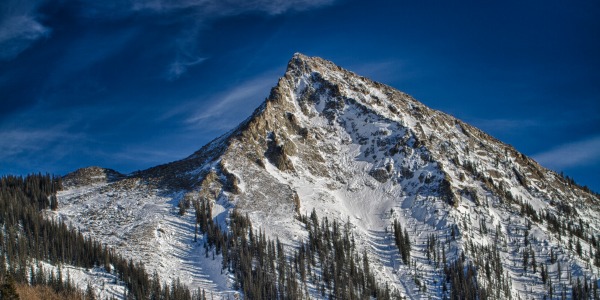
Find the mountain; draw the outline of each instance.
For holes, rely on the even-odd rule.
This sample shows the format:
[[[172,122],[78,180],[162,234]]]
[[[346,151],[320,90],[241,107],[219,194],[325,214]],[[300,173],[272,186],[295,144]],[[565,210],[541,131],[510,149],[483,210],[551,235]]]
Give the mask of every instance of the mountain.
[[[58,193],[59,209],[47,215],[65,222],[107,245],[126,257],[143,262],[147,269],[158,274],[163,281],[179,280],[191,288],[201,287],[215,296],[226,297],[248,289],[247,284],[240,284],[240,275],[230,257],[231,244],[225,243],[224,250],[209,235],[210,225],[198,223],[205,211],[222,232],[232,235],[238,215],[246,216],[251,224],[250,232],[281,244],[295,271],[299,272],[297,254],[312,248],[316,226],[308,220],[321,220],[322,233],[341,225],[353,242],[346,250],[335,249],[335,260],[344,259],[334,276],[346,276],[355,269],[345,266],[361,258],[361,269],[392,295],[412,298],[539,298],[566,295],[573,298],[596,295],[600,268],[599,196],[550,170],[486,133],[447,114],[429,108],[406,94],[343,69],[324,59],[294,54],[286,71],[263,104],[247,119],[231,131],[209,143],[187,158],[127,175],[96,167],[79,170],[64,177],[66,189]],[[299,285],[296,297],[326,298],[328,294],[343,293],[345,283],[324,283],[329,270],[324,260],[309,268],[308,277],[299,273],[278,287]],[[277,270],[277,277],[287,271]],[[383,291],[376,298],[386,298]]]

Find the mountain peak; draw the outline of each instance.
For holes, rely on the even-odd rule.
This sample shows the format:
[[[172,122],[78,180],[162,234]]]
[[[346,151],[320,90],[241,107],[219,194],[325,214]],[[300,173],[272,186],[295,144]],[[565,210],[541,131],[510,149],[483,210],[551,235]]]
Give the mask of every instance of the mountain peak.
[[[313,72],[323,72],[327,70],[332,71],[342,71],[342,68],[339,67],[332,62],[319,57],[312,57],[305,55],[301,53],[295,53],[288,63],[288,67],[286,73],[291,73],[294,75],[309,74]]]
[[[91,166],[89,167],[81,168],[68,174],[63,177],[63,184],[66,186],[81,186],[98,183],[102,183],[113,182],[125,178],[125,175],[111,169],[103,168],[96,166]]]
[[[322,58],[316,57],[312,57],[299,52],[295,52],[290,60],[291,61],[302,61],[306,62],[316,60]]]
[[[213,218],[227,228],[227,220],[234,209],[247,214],[255,227],[272,239],[279,238],[285,245],[294,245],[309,237],[301,216],[314,212],[346,226],[356,240],[356,247],[368,255],[375,276],[409,298],[443,298],[444,290],[438,283],[447,281],[443,276],[445,264],[432,263],[439,251],[430,252],[434,245],[443,245],[449,263],[465,257],[483,271],[482,259],[475,252],[492,254],[505,260],[495,262],[501,281],[479,275],[476,281],[503,293],[499,298],[517,298],[526,286],[534,286],[535,298],[542,298],[543,282],[524,275],[522,262],[508,259],[519,253],[530,253],[547,261],[549,249],[554,249],[559,260],[588,275],[597,273],[600,268],[590,266],[591,253],[567,251],[563,238],[567,229],[581,240],[583,249],[600,248],[590,237],[598,235],[598,228],[591,221],[599,218],[598,197],[574,185],[506,144],[447,114],[431,109],[404,93],[341,68],[329,61],[296,53],[289,62],[287,70],[267,98],[248,119],[228,133],[214,140],[188,158],[134,174],[142,179],[119,187],[108,180],[112,173],[98,168],[80,171],[76,179],[101,179],[107,185],[96,185],[102,192],[92,191],[80,210],[103,210],[96,204],[106,189],[124,207],[142,207],[128,196],[148,185],[156,195],[143,200],[163,203],[165,195],[173,194],[177,204],[182,199],[208,201]],[[415,246],[410,263],[400,258],[391,228],[393,224],[401,224]],[[127,222],[117,223],[124,229],[140,228],[129,240],[148,240],[147,228],[161,227],[158,217],[145,220],[143,226],[131,226]],[[202,277],[187,270],[178,270],[191,282]],[[308,283],[309,293],[319,299],[318,286]],[[113,246],[127,249],[131,244],[107,239]],[[180,261],[168,247],[159,254]],[[103,228],[96,223],[82,224],[101,233]],[[158,209],[174,208],[160,204],[143,206]],[[173,241],[160,239],[163,232],[156,230],[156,239],[169,244]],[[168,263],[158,269],[173,274]],[[421,284],[416,283],[414,269],[419,270]],[[172,224],[191,221],[184,215]],[[555,271],[561,267],[547,265]],[[164,213],[174,219],[175,213]],[[187,228],[195,228],[192,220]],[[155,245],[153,234],[149,243]],[[191,240],[192,232],[185,238]]]
[[[309,59],[309,57],[308,56],[304,54],[299,52],[295,52],[292,57],[292,59]]]

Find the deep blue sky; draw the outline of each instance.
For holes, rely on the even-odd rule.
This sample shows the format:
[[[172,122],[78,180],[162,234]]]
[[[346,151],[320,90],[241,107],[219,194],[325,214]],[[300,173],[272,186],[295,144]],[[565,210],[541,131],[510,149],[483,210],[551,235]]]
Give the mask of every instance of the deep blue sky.
[[[125,173],[183,158],[245,119],[265,98],[295,51],[325,58],[355,72],[407,92],[430,107],[449,113],[484,130],[552,169],[563,172],[600,192],[600,1],[498,1],[496,5],[483,1],[423,1],[239,0],[151,0],[79,1],[3,0],[0,6],[0,174],[39,172],[63,174],[80,167],[95,165],[112,168]]]

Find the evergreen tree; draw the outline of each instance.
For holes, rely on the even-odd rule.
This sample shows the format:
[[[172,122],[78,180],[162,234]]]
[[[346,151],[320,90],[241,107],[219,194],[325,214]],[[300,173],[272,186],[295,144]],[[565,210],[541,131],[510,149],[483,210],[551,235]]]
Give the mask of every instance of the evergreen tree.
[[[530,253],[528,249],[527,248],[523,248],[522,252],[523,262],[523,267],[524,271],[527,271],[528,266],[529,262],[529,255]]]
[[[91,285],[88,283],[85,294],[85,300],[96,300],[96,296],[94,291]]]
[[[533,273],[536,273],[537,271],[537,265],[536,261],[535,254],[534,250],[531,247],[530,250],[531,262]]]

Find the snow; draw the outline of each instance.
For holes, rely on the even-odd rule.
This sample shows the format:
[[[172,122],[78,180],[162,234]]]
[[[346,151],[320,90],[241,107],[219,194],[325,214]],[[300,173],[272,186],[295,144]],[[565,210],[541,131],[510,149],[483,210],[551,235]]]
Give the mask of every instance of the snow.
[[[182,217],[177,214],[177,204],[183,196],[183,192],[164,194],[159,190],[148,190],[143,183],[138,182],[134,188],[113,188],[112,184],[97,185],[58,192],[60,210],[53,216],[61,220],[88,235],[97,239],[115,249],[127,258],[143,262],[149,273],[156,272],[162,280],[169,282],[178,278],[191,289],[200,288],[220,294],[231,294],[229,277],[221,273],[221,260],[218,255],[213,261],[212,254],[205,258],[203,235],[194,243],[194,225],[195,219],[192,208]]]
[[[116,276],[107,272],[102,268],[98,268],[86,269],[69,265],[61,265],[61,269],[63,280],[70,281],[77,288],[81,290],[86,290],[88,286],[91,286],[99,299],[110,299],[115,298],[120,299],[124,296],[125,287],[124,283],[118,280]],[[39,262],[46,275],[52,272],[57,276],[58,272],[58,267],[45,262]]]
[[[560,213],[551,201],[558,201],[577,208],[581,218],[595,235],[600,230],[598,209],[585,204],[589,196],[565,185],[555,174],[524,158],[512,148],[452,117],[430,109],[405,94],[338,68],[325,60],[304,58],[309,70],[295,75],[293,67],[279,83],[285,102],[272,106],[264,104],[251,118],[272,116],[261,135],[266,139],[276,130],[281,143],[293,143],[297,151],[287,156],[295,169],[282,171],[266,160],[263,167],[257,165],[250,154],[265,155],[258,139],[251,146],[234,137],[241,126],[206,147],[206,153],[228,146],[220,156],[187,172],[190,176],[218,170],[219,163],[236,177],[240,194],[234,194],[221,190],[213,202],[213,216],[224,229],[229,212],[235,208],[249,214],[254,228],[292,248],[308,238],[305,228],[296,218],[292,197],[295,193],[300,200],[299,214],[309,214],[314,209],[319,216],[350,223],[358,251],[367,250],[371,265],[380,283],[386,283],[410,299],[442,299],[443,268],[432,263],[425,255],[426,241],[433,233],[444,247],[449,261],[456,259],[461,252],[472,258],[468,244],[499,247],[504,271],[511,278],[511,296],[542,297],[546,288],[538,273],[524,272],[521,261],[526,229],[530,226],[528,240],[538,262],[548,262],[551,248],[557,255],[557,263],[547,265],[555,283],[569,285],[568,276],[589,276],[600,273],[598,268],[589,264],[589,245],[581,240],[584,255],[579,256],[568,250],[568,239],[551,233],[545,222],[530,222],[530,218],[520,214],[520,202],[529,204],[538,212]],[[178,278],[191,288],[203,288],[223,297],[234,294],[229,276],[221,272],[221,259],[204,253],[202,236],[195,242],[193,207],[183,216],[177,215],[177,203],[187,194],[197,198],[200,184],[190,190],[156,188],[142,179],[131,178],[122,181],[71,188],[59,194],[59,210],[54,216],[109,245],[127,257],[142,261],[151,272],[155,271],[167,282]],[[409,233],[413,247],[410,266],[402,263],[391,233],[393,220],[397,220]],[[296,117],[300,126],[310,132],[308,137],[301,136],[272,117],[290,114]],[[454,207],[447,203],[442,187],[446,180],[457,202]],[[510,203],[496,189],[509,191],[516,202]],[[320,298],[311,282],[309,288],[312,297]],[[521,172],[528,182],[520,183],[515,172]],[[418,278],[425,289],[419,287],[413,278]],[[324,88],[332,86],[337,90],[323,92]],[[453,228],[457,230],[456,239],[451,238]],[[344,105],[327,105],[339,100]],[[558,275],[558,262],[562,267],[562,273]],[[485,184],[482,177],[493,182]],[[200,157],[202,152],[188,158]]]

